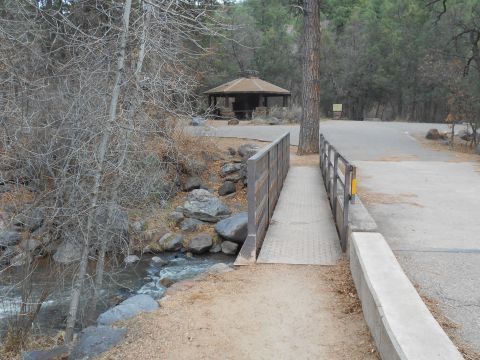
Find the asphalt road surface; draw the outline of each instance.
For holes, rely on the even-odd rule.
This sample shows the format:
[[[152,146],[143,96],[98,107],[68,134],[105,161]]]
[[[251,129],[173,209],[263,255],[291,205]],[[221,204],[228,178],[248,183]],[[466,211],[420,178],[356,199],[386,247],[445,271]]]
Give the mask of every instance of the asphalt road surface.
[[[480,351],[480,224],[479,214],[480,194],[480,156],[459,156],[451,152],[435,150],[418,140],[432,127],[447,131],[446,125],[433,124],[339,121],[321,122],[321,131],[332,144],[351,161],[357,165],[360,196],[376,221],[380,231],[386,238],[408,276],[421,292],[436,300],[445,314],[460,326],[457,330],[459,336],[476,350]],[[299,126],[236,126],[209,128],[194,128],[195,132],[213,136],[247,138],[270,141],[275,139],[286,131],[290,131],[292,145],[298,144]]]

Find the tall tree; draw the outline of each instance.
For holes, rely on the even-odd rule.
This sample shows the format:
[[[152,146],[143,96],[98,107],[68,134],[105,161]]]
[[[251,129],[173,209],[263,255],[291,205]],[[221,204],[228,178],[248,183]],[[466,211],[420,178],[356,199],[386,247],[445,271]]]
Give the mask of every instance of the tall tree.
[[[303,58],[302,108],[302,119],[301,123],[298,153],[300,155],[318,153],[319,149],[319,131],[320,109],[320,16],[320,0],[303,0],[303,15],[304,19],[303,30],[303,43],[304,47]]]

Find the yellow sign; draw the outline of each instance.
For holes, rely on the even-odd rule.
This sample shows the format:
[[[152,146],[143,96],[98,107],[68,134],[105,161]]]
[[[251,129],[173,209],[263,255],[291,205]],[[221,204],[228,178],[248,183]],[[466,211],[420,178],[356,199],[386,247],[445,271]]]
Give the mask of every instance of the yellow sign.
[[[342,108],[343,108],[342,104],[333,104],[333,111],[336,112],[342,112]]]
[[[351,195],[354,196],[356,195],[357,191],[357,181],[355,177],[353,180],[352,178],[351,185]]]

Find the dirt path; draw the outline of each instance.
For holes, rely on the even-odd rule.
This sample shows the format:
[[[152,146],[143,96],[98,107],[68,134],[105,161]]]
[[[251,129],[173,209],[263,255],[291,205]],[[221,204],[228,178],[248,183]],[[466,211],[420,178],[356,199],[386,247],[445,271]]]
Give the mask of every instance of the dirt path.
[[[142,315],[127,323],[129,330],[127,338],[124,342],[104,355],[102,359],[327,359],[378,359],[373,350],[373,346],[352,288],[347,266],[342,263],[333,267],[282,265],[259,265],[243,268],[220,275],[212,275],[205,279],[184,283],[182,291],[170,291],[171,295],[162,301],[161,307],[157,312]]]

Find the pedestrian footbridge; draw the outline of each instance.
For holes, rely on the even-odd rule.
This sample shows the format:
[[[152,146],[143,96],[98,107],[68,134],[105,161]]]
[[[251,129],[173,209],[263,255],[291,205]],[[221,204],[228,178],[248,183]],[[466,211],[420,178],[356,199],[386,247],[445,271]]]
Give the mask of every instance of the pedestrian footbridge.
[[[235,265],[246,265],[256,263],[270,263],[316,265],[334,265],[341,258],[343,227],[337,232],[332,209],[336,211],[337,203],[333,202],[335,206],[331,208],[327,188],[333,195],[346,181],[341,180],[337,157],[331,162],[330,156],[324,156],[323,162],[336,167],[337,173],[331,171],[330,166],[290,166],[290,135],[286,133],[261,151],[248,160],[248,236],[236,260]],[[348,203],[352,197],[351,187],[347,186]],[[328,175],[329,186],[325,186],[323,175]],[[330,196],[336,200],[338,197]],[[344,213],[339,211],[339,216]]]

